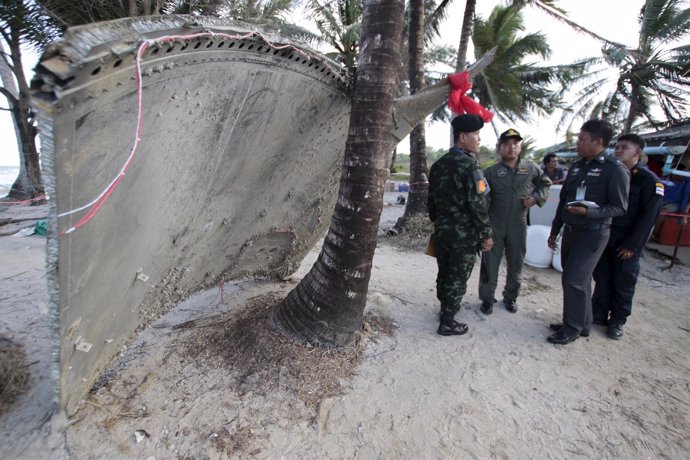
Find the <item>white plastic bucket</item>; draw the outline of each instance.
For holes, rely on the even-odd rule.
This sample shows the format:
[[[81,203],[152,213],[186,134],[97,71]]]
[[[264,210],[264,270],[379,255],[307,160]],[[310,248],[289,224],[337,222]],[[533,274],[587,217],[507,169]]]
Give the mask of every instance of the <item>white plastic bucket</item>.
[[[535,205],[529,208],[530,218],[530,225],[545,225],[550,226],[552,223],[555,216],[557,207],[559,202],[559,197],[562,187],[559,183],[558,185],[551,185],[550,190],[549,197],[542,207]]]
[[[548,246],[548,239],[551,227],[546,225],[530,225],[527,230],[526,250],[525,263],[530,266],[540,268],[547,268],[551,267],[553,260],[553,252]]]

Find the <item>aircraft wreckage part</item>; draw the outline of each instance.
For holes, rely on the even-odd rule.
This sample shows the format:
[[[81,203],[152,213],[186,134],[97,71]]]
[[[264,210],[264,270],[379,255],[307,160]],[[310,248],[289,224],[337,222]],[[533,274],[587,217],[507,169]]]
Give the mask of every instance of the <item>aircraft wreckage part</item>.
[[[52,312],[59,325],[60,405],[71,415],[103,369],[135,333],[192,292],[224,280],[247,276],[279,276],[291,273],[327,228],[336,198],[350,112],[350,77],[341,68],[314,52],[290,44],[278,37],[255,34],[241,26],[190,17],[173,16],[95,24],[70,30],[61,42],[47,50],[39,63],[32,90],[41,129],[46,186],[51,198],[48,268]],[[142,131],[136,150],[138,106],[135,60],[143,40],[147,40],[141,59]],[[75,212],[106,192],[132,153],[131,165],[107,199]],[[94,217],[76,231],[64,234],[89,212]]]

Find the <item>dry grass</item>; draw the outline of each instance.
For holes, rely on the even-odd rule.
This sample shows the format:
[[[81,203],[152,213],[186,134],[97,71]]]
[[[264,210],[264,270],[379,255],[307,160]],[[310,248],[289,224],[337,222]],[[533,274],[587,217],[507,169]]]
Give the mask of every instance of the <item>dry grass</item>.
[[[242,394],[250,391],[264,395],[271,391],[283,391],[294,395],[310,407],[316,407],[321,400],[343,393],[345,384],[355,375],[357,366],[363,358],[363,342],[380,334],[391,335],[395,328],[391,319],[366,315],[362,339],[350,347],[339,350],[300,345],[271,327],[273,309],[282,299],[284,294],[271,293],[250,299],[240,312],[229,312],[203,324],[193,324],[195,329],[186,340],[187,346],[181,347],[190,358],[215,365],[220,364],[233,370],[238,392]]]
[[[425,216],[413,216],[405,223],[404,231],[396,235],[391,235],[386,237],[386,241],[395,247],[404,251],[413,252],[424,252],[430,235],[433,231],[433,223]]]
[[[25,360],[25,353],[22,347],[5,338],[0,336],[0,415],[4,414],[22,393],[26,391],[28,387],[29,375]]]
[[[190,387],[197,387],[191,380],[204,378],[212,370],[221,370],[229,392],[236,393],[237,417],[218,426],[208,426],[199,431],[191,430],[183,436],[198,438],[194,444],[199,446],[211,441],[219,452],[232,457],[258,455],[257,440],[266,435],[263,426],[274,418],[274,410],[293,424],[317,420],[322,400],[344,393],[365,356],[366,344],[393,334],[397,327],[390,318],[366,313],[359,340],[350,347],[340,350],[302,345],[272,328],[272,312],[286,294],[282,292],[257,296],[246,301],[242,307],[211,317],[190,320],[171,327],[177,334],[176,338],[166,349],[161,367],[170,358],[171,362],[183,357],[184,379]],[[85,403],[102,414],[102,427],[109,432],[132,424],[125,419],[141,420],[161,410],[146,402],[146,380],[128,379],[121,364],[106,371]],[[197,458],[191,449],[178,458]],[[96,397],[101,389],[107,390],[108,398]],[[139,352],[129,351],[133,358],[142,357]],[[263,405],[267,412],[255,409]]]

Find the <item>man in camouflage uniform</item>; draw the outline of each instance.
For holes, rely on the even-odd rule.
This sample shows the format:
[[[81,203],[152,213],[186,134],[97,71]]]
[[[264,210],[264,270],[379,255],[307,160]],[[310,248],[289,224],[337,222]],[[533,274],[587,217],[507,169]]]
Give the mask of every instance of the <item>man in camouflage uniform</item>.
[[[500,135],[498,148],[501,161],[487,168],[484,173],[490,189],[489,198],[489,216],[493,231],[494,247],[482,255],[479,288],[479,296],[482,301],[481,311],[487,315],[491,314],[496,300],[494,296],[497,285],[499,267],[505,250],[507,269],[506,283],[503,292],[503,304],[510,313],[518,312],[516,302],[520,287],[520,279],[526,251],[527,221],[527,210],[536,204],[542,206],[548,197],[551,182],[547,175],[536,163],[521,158],[522,136],[514,129],[509,129]]]
[[[483,126],[483,120],[477,115],[464,114],[455,118],[452,122],[455,147],[433,164],[430,170],[428,207],[430,219],[434,222],[434,234],[438,267],[437,286],[437,296],[441,303],[441,313],[440,324],[437,332],[441,335],[463,335],[469,330],[466,324],[457,322],[453,319],[461,306],[461,300],[466,291],[467,281],[471,273],[479,250],[488,251],[493,246],[492,233],[488,215],[487,185],[477,161],[473,155],[478,153],[481,139],[479,132]]]

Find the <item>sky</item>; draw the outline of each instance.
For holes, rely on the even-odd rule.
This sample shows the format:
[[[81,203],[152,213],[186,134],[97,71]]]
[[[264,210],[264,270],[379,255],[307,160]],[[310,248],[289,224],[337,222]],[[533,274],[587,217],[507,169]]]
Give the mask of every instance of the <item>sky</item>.
[[[562,0],[558,3],[568,12],[571,19],[604,37],[631,47],[636,47],[638,27],[637,17],[644,0]],[[601,44],[592,38],[573,31],[569,27],[533,8],[524,9],[524,17],[528,32],[540,31],[547,35],[552,51],[552,58],[546,63],[555,64],[569,63],[579,58],[600,55]],[[537,147],[544,147],[564,141],[564,133],[556,133],[558,114],[548,118],[537,118],[528,123],[520,122],[510,126],[497,122],[496,129],[499,133],[511,127],[535,139]],[[18,165],[19,161],[14,133],[9,112],[0,111],[0,165]],[[441,27],[441,38],[438,43],[451,45],[457,49],[464,10],[465,1],[455,0],[451,5],[448,18]],[[427,146],[444,149],[448,147],[449,141],[448,127],[446,123],[427,124]],[[486,18],[494,6],[503,2],[498,1],[478,0],[476,14]],[[489,146],[497,141],[492,127],[486,127],[482,132],[483,144]],[[409,152],[409,142],[405,140],[398,146],[398,152],[403,153]],[[4,98],[0,98],[0,107],[7,107]]]
[[[559,5],[567,11],[570,19],[604,37],[633,48],[637,46],[638,38],[638,15],[645,0],[560,0]],[[540,31],[546,35],[552,50],[551,58],[544,64],[567,64],[584,57],[601,56],[601,43],[586,35],[574,31],[569,27],[533,7],[527,7],[523,12],[527,32],[536,32]],[[536,118],[528,122],[517,122],[510,126],[496,119],[496,129],[499,133],[511,128],[517,129],[523,136],[528,135],[533,138],[538,149],[565,141],[565,132],[555,132],[560,113],[556,113],[549,118]],[[441,29],[442,44],[448,44],[457,48],[465,2],[455,1],[451,6],[451,13],[448,20]],[[427,146],[444,149],[448,147],[449,137],[447,123],[434,123],[426,127]],[[476,14],[484,18],[488,17],[493,7],[503,2],[478,0]],[[496,141],[494,129],[489,126],[482,130],[482,145],[493,146]],[[399,145],[398,152],[409,153],[409,142],[404,142]],[[473,61],[468,55],[468,61]]]

